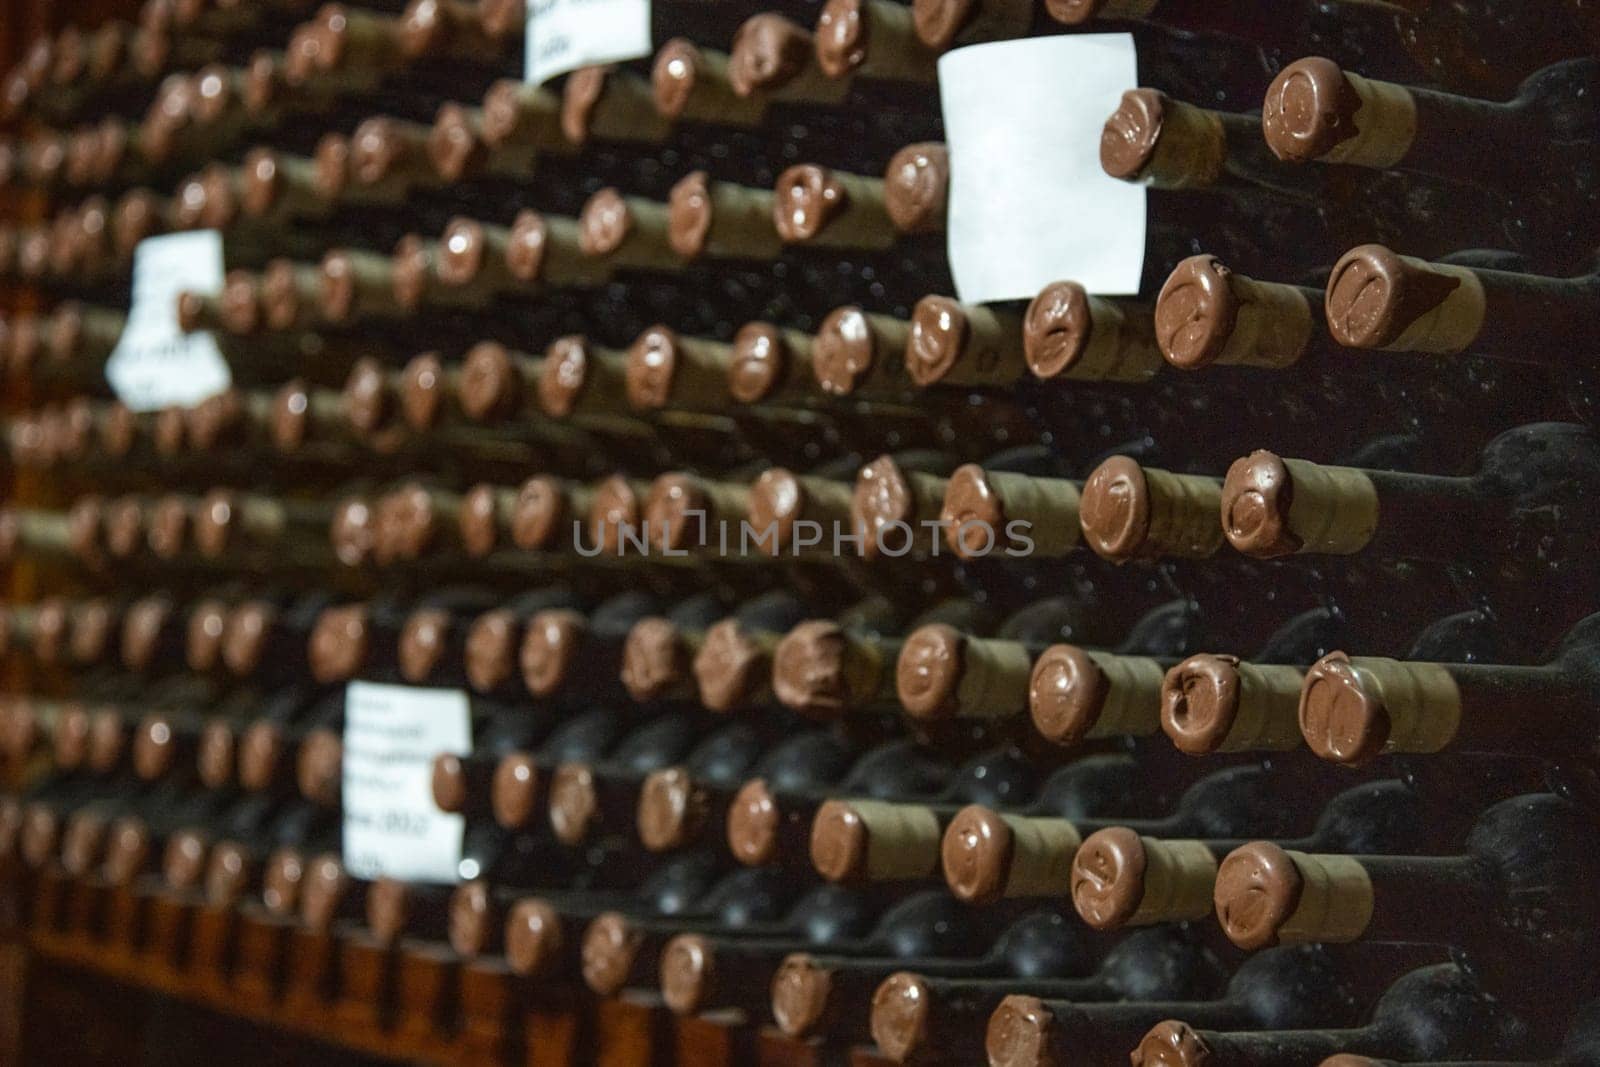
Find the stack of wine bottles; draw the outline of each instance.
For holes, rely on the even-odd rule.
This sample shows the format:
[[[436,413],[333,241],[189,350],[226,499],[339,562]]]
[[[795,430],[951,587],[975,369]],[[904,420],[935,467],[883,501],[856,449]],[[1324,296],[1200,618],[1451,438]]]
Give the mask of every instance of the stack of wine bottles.
[[[526,83],[528,0],[149,0],[117,19],[39,36],[0,82],[0,376],[4,377],[0,735],[0,919],[38,958],[210,1011],[184,1041],[231,1017],[358,1054],[414,1061],[531,1063],[1145,1065],[1600,1064],[1600,260],[1600,16],[1588,0],[763,0],[654,0],[652,55]],[[947,255],[953,155],[937,100],[941,55],[981,42],[1112,31],[1132,35],[1140,70],[1087,152],[1111,179],[1146,188],[1145,247],[1137,295],[1095,294],[1064,269],[1028,299],[963,303]],[[453,816],[452,880],[408,880],[395,852],[347,850],[363,808],[351,701],[360,684],[460,695],[471,743],[423,760],[403,804]],[[230,372],[223,392],[180,406],[112,389],[135,333],[154,315],[211,338]],[[149,307],[148,241],[207,230],[221,235],[223,282]],[[77,1036],[19,979],[21,1059],[43,1063]]]

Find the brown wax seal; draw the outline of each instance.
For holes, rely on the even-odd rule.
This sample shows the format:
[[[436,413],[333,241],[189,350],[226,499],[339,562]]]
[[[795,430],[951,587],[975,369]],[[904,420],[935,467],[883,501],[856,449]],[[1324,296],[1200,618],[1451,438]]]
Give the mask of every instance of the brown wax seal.
[[[584,145],[588,140],[595,111],[606,90],[606,84],[611,74],[611,67],[590,66],[578,69],[569,75],[563,90],[560,123],[563,134],[574,145]]]
[[[849,206],[849,197],[843,185],[827,168],[812,164],[798,164],[783,171],[775,182],[773,208],[774,224],[781,238],[788,244],[813,240]]]
[[[1337,64],[1322,57],[1307,57],[1290,64],[1280,72],[1269,87],[1262,113],[1262,135],[1267,144],[1280,159],[1300,163],[1315,161],[1359,133],[1354,119],[1361,106],[1361,98]]]
[[[580,215],[579,242],[582,253],[592,256],[608,255],[618,250],[632,232],[635,224],[632,211],[622,194],[616,188],[608,187],[597,191],[585,204]]]
[[[1239,303],[1228,280],[1233,272],[1215,256],[1192,256],[1181,262],[1164,284],[1155,308],[1155,328],[1157,340],[1167,360],[1180,368],[1192,370],[1209,366],[1222,355],[1237,323]]]
[[[973,804],[960,810],[946,829],[941,845],[941,861],[947,885],[957,897],[970,903],[990,903],[1003,897],[1014,850],[1014,838],[1011,829],[998,814],[983,806]]]
[[[818,65],[829,77],[842,78],[856,70],[868,59],[870,46],[870,19],[864,14],[865,0],[826,0],[816,26],[815,53]]]
[[[472,219],[457,216],[448,223],[440,240],[440,254],[436,269],[440,282],[452,286],[467,285],[484,271],[488,263],[489,241],[482,224]]]
[[[415,430],[426,432],[438,426],[446,410],[451,391],[450,383],[439,355],[433,351],[418,354],[408,361],[402,372],[401,405],[406,423]]]
[[[61,841],[60,860],[63,869],[74,878],[80,878],[89,874],[103,853],[108,829],[107,823],[100,816],[88,811],[78,811],[69,820]]]
[[[949,374],[969,342],[971,327],[967,314],[958,301],[946,296],[930,295],[919,300],[913,311],[911,333],[905,355],[906,368],[913,381],[922,386],[935,384]]]
[[[235,739],[232,726],[225,720],[215,719],[207,722],[201,731],[197,756],[198,775],[201,782],[208,789],[219,790],[227,786],[234,777],[235,763]]]
[[[766,531],[773,530],[771,554],[780,556],[793,539],[794,525],[804,513],[807,498],[803,483],[791,472],[783,468],[773,467],[762,473],[751,486],[749,498],[749,519],[752,526],[763,537]]]
[[[856,698],[845,670],[849,638],[843,629],[833,620],[812,620],[797,625],[779,642],[774,654],[772,685],[776,696],[785,706],[813,717],[832,718],[842,713]]]
[[[934,1007],[932,993],[924,979],[909,971],[900,971],[891,975],[878,986],[872,998],[870,1029],[878,1048],[894,1063],[908,1062],[917,1052],[927,1050],[930,1042],[929,1020]]]
[[[102,546],[105,516],[105,501],[97,495],[90,494],[78,498],[68,512],[68,542],[71,553],[76,559],[97,568],[103,561]]]
[[[780,1030],[790,1037],[805,1037],[815,1032],[826,1017],[832,993],[831,972],[820,966],[811,955],[796,952],[785,958],[775,973],[772,981],[771,998],[774,1019]]]
[[[648,850],[659,853],[680,849],[691,843],[705,815],[705,797],[697,791],[688,771],[680,767],[656,769],[647,776],[641,786],[637,809],[637,827],[640,840]]]
[[[1030,717],[1037,731],[1050,742],[1066,747],[1080,743],[1097,722],[1109,692],[1109,683],[1099,665],[1080,648],[1070,645],[1054,645],[1045,651],[1035,663],[1030,679],[1029,694]]]
[[[671,694],[690,674],[688,650],[682,635],[670,620],[660,617],[640,619],[630,630],[624,645],[621,678],[626,690],[637,700],[646,702]]]
[[[519,281],[532,283],[542,279],[548,240],[548,225],[539,213],[525,209],[514,219],[505,254],[506,268]]]
[[[29,756],[42,736],[42,732],[37,716],[30,703],[20,701],[4,709],[6,713],[0,733],[0,745],[7,759],[15,765]]]
[[[915,719],[935,719],[947,717],[957,711],[957,697],[964,669],[965,637],[953,627],[943,624],[931,624],[919,628],[909,635],[902,647],[896,669],[896,690],[905,711]]]
[[[470,349],[462,368],[460,390],[460,405],[470,419],[481,422],[499,422],[513,417],[520,406],[522,379],[507,349],[496,342],[481,342]]]
[[[907,477],[892,457],[885,455],[864,466],[859,472],[852,494],[851,507],[853,535],[860,540],[859,550],[865,558],[875,558],[885,546],[885,530],[895,524],[908,527],[915,518],[915,498]]]
[[[436,53],[443,49],[456,31],[455,12],[444,0],[411,0],[404,10],[400,19],[398,38],[401,50],[407,56],[414,59]]]
[[[68,650],[70,627],[70,613],[66,601],[60,597],[48,597],[39,602],[35,610],[33,647],[35,656],[42,662],[53,665],[62,663]]]
[[[1257,950],[1277,944],[1278,930],[1295,913],[1303,887],[1302,876],[1292,858],[1279,846],[1266,842],[1254,842],[1235,849],[1219,864],[1214,893],[1217,917],[1230,941],[1247,950]]]
[[[113,824],[101,874],[113,885],[124,886],[130,884],[143,869],[150,854],[152,843],[148,827],[138,817],[126,816],[119,819]]]
[[[153,714],[146,717],[140,724],[135,737],[133,753],[133,766],[138,777],[147,781],[152,781],[165,775],[173,769],[177,753],[177,736],[170,719],[166,715]]]
[[[581,336],[573,335],[556,339],[547,349],[537,385],[540,410],[547,415],[556,418],[566,418],[574,412],[589,379],[589,371],[592,358],[587,340]]]
[[[741,403],[758,403],[772,395],[779,387],[788,372],[793,356],[781,331],[769,322],[753,321],[743,325],[733,338],[728,380],[730,394]]]
[[[729,712],[748,705],[759,696],[770,680],[771,670],[768,654],[745,630],[737,619],[730,618],[717,621],[708,629],[693,662],[693,670],[702,704],[713,712]]]
[[[681,179],[670,190],[668,202],[668,242],[675,253],[686,259],[694,259],[703,254],[706,248],[713,219],[713,209],[707,172],[697,169]]]
[[[35,868],[43,867],[57,850],[61,829],[59,816],[49,807],[41,803],[30,803],[24,808],[20,833],[20,849],[23,860],[29,866]]]
[[[336,504],[334,517],[330,525],[330,542],[340,563],[349,567],[360,566],[370,561],[376,549],[376,517],[371,506],[361,498],[349,498]]]
[[[660,986],[663,998],[670,1009],[679,1015],[690,1015],[698,1013],[712,985],[715,969],[715,951],[710,942],[702,936],[693,934],[681,934],[672,938],[663,949],[660,961]]]
[[[431,493],[421,485],[413,483],[399,488],[385,495],[380,502],[377,513],[376,558],[379,563],[419,560],[435,542],[442,527],[442,520]]]
[[[288,330],[301,320],[305,313],[305,298],[298,280],[296,264],[289,259],[277,258],[268,263],[261,274],[259,288],[263,316],[270,329],[282,331]]]
[[[1192,755],[1204,755],[1215,751],[1224,743],[1236,720],[1240,708],[1242,683],[1238,669],[1239,659],[1233,656],[1199,653],[1170,668],[1163,681],[1161,718],[1163,729],[1177,748]]]
[[[284,98],[286,86],[285,71],[285,59],[269,49],[261,49],[253,53],[245,69],[245,74],[240,98],[249,112],[258,112],[266,110]]]
[[[466,675],[473,688],[481,692],[491,691],[510,679],[516,666],[516,652],[518,645],[518,619],[510,610],[499,609],[485,613],[474,620],[468,631],[465,646]]]
[[[539,550],[550,546],[558,541],[563,525],[572,521],[568,513],[566,496],[559,481],[549,476],[537,475],[530,478],[519,487],[511,519],[511,538],[517,546],[526,550]]]
[[[1299,707],[1299,721],[1302,734],[1310,748],[1322,759],[1346,765],[1359,765],[1376,758],[1382,751],[1389,738],[1392,726],[1390,714],[1381,694],[1369,690],[1345,653],[1331,652],[1311,667],[1302,685]]]
[[[198,502],[192,522],[195,542],[202,556],[211,559],[221,558],[230,547],[240,519],[237,496],[231,489],[219,488],[210,491]]]
[[[52,754],[55,765],[60,770],[70,772],[81,769],[87,765],[90,751],[92,724],[90,713],[82,706],[74,704],[63,709],[57,721],[52,739]]]
[[[1213,1062],[1213,1056],[1200,1034],[1187,1024],[1176,1020],[1166,1020],[1158,1024],[1145,1034],[1131,1055],[1131,1067],[1205,1067]],[[1321,1067],[1327,1067],[1327,1060]]]
[[[625,378],[626,391],[630,405],[641,410],[653,410],[666,407],[671,401],[680,361],[680,344],[676,332],[663,325],[656,325],[642,332],[629,347]]]
[[[681,473],[669,473],[659,477],[653,482],[645,503],[644,515],[653,542],[668,550],[681,550],[690,548],[710,540],[709,524],[714,517],[711,513],[712,504],[706,491],[695,477]]]
[[[1060,281],[1046,285],[1030,303],[1024,317],[1023,334],[1025,357],[1036,378],[1048,379],[1067,373],[1081,360],[1089,345],[1093,324],[1087,291],[1077,282]]]
[[[479,558],[490,556],[496,547],[499,534],[498,512],[495,487],[488,484],[480,484],[471,488],[462,498],[458,520],[458,526],[463,548],[470,557]]]
[[[208,839],[199,831],[183,830],[169,838],[162,858],[162,872],[164,880],[170,888],[182,890],[194,888],[200,884],[204,874],[210,846]]]
[[[436,275],[437,246],[417,234],[406,234],[397,242],[390,260],[391,276],[390,280],[391,290],[395,300],[401,307],[414,312],[420,310],[426,301],[430,286]]]
[[[966,464],[953,471],[946,485],[940,518],[946,525],[945,536],[957,553],[964,558],[982,558],[994,549],[1000,532],[1009,524],[1003,501],[988,473],[979,464]]]
[[[837,883],[859,879],[866,870],[870,831],[860,814],[847,800],[829,800],[819,807],[814,817],[810,837],[810,852],[813,868],[825,879]]]
[[[777,860],[777,834],[780,815],[777,799],[763,778],[746,781],[733,798],[727,817],[727,842],[734,857],[747,867],[765,866]]]
[[[316,621],[309,642],[308,656],[313,677],[322,684],[346,681],[354,677],[365,663],[370,642],[368,611],[364,605],[352,604],[323,610]]]
[[[1258,558],[1269,558],[1294,554],[1303,542],[1293,531],[1289,520],[1294,498],[1293,478],[1286,464],[1276,454],[1263,450],[1258,450],[1231,464],[1222,488],[1221,511],[1224,532],[1229,542],[1242,553]]]
[[[285,193],[287,184],[276,150],[263,146],[251,150],[244,159],[241,176],[241,206],[246,214],[253,217],[266,216]]]
[[[301,920],[312,930],[326,931],[334,920],[340,902],[350,888],[350,880],[342,864],[336,855],[322,854],[311,860],[303,876],[299,895]]]
[[[1382,245],[1370,244],[1347,251],[1335,265],[1327,286],[1325,304],[1328,329],[1338,343],[1355,348],[1380,348],[1396,342],[1414,322],[1443,303],[1461,284],[1459,278],[1433,271],[1418,269]]]
[[[534,696],[547,697],[558,691],[568,677],[581,651],[587,631],[587,621],[580,613],[566,609],[555,609],[538,612],[529,620],[519,652],[519,664],[525,685]]]
[[[236,335],[247,335],[255,333],[261,326],[262,317],[259,279],[249,271],[233,270],[227,273],[219,300],[220,318],[225,329]]]
[[[679,119],[692,96],[701,67],[700,48],[687,38],[677,37],[670,40],[658,50],[652,68],[652,95],[658,113],[668,119]]]
[[[506,921],[504,941],[507,961],[512,970],[518,974],[535,977],[547,975],[562,957],[563,925],[560,914],[546,901],[536,898],[524,898],[513,904]]]
[[[476,9],[478,22],[482,30],[492,39],[498,41],[521,35],[526,27],[526,6],[523,0],[479,0]]]
[[[157,557],[166,560],[176,559],[185,549],[192,527],[192,517],[189,501],[175,494],[166,494],[159,498],[152,508],[146,533],[148,545]]]
[[[549,791],[549,820],[555,836],[564,844],[577,845],[587,837],[591,823],[597,814],[598,802],[593,770],[585,764],[568,763],[558,767],[552,775]]]
[[[458,182],[470,176],[482,167],[488,155],[488,148],[478,133],[468,108],[456,102],[448,102],[440,107],[430,132],[427,145],[429,156],[437,173],[447,181]]]
[[[408,682],[419,685],[430,677],[444,655],[450,620],[449,613],[443,610],[423,608],[412,612],[403,624],[399,640],[398,659],[401,675]]]
[[[895,228],[901,233],[913,234],[943,231],[945,226],[949,180],[949,160],[946,145],[936,142],[910,144],[894,154],[885,172],[884,183],[885,208]]]
[[[838,396],[850,395],[872,371],[878,358],[886,354],[878,352],[877,336],[862,309],[852,306],[837,308],[825,318],[818,330],[813,347],[813,369],[817,380],[824,392]]]
[[[272,404],[270,435],[275,446],[282,452],[294,452],[304,447],[310,437],[312,417],[311,410],[311,398],[308,386],[303,379],[295,378],[287,382],[276,391]]]
[[[316,189],[326,200],[335,201],[340,200],[349,187],[351,175],[351,145],[348,136],[336,133],[330,133],[323,136],[315,147],[313,155],[313,182]]]
[[[230,906],[238,902],[244,895],[248,886],[251,865],[248,853],[239,843],[224,841],[213,847],[204,878],[204,890],[207,901],[214,906]]]
[[[616,554],[621,548],[624,530],[636,530],[641,520],[641,504],[630,482],[623,475],[614,475],[601,482],[595,489],[589,520],[591,540],[606,554]]]
[[[164,228],[163,211],[160,200],[154,192],[142,189],[135,189],[125,194],[118,200],[113,212],[112,223],[113,243],[120,256],[130,257],[139,242]]]
[[[1074,858],[1071,877],[1071,889],[1074,905],[1079,915],[1092,927],[1103,930],[1118,929],[1127,923],[1137,911],[1144,895],[1147,858],[1142,840],[1136,832],[1125,827],[1109,827],[1096,832],[1085,838]]]
[[[607,912],[593,920],[585,932],[581,950],[583,978],[590,989],[599,994],[609,996],[620,991],[629,976],[635,958],[642,944],[643,936],[621,913]]]
[[[461,883],[451,895],[448,911],[448,940],[451,947],[458,955],[473,959],[488,950],[491,941],[492,901],[488,884],[481,879]]]
[[[1150,553],[1151,491],[1142,467],[1134,460],[1125,456],[1114,456],[1097,467],[1085,481],[1079,504],[1080,523],[1086,539],[1095,552],[1103,558],[1118,562],[1145,557]]]
[[[405,931],[410,913],[411,893],[407,882],[387,877],[380,877],[371,884],[368,890],[365,903],[367,928],[375,940],[384,945],[392,945]]]
[[[186,623],[185,636],[186,663],[191,670],[202,673],[212,671],[220,663],[228,617],[227,605],[217,600],[207,599],[195,604],[191,610]]]
[[[240,742],[238,758],[238,771],[240,783],[247,791],[258,792],[268,788],[284,758],[286,743],[282,727],[270,721],[262,720],[253,723],[247,728]]]
[[[1139,88],[1124,92],[1117,109],[1104,123],[1100,143],[1100,160],[1104,171],[1110,176],[1127,181],[1137,180],[1154,155],[1164,122],[1167,101],[1164,94],[1155,89]]]
[[[277,617],[277,610],[270,601],[257,600],[243,603],[226,614],[221,629],[221,659],[231,672],[240,677],[252,675],[260,666],[266,650],[268,638],[272,631]]]
[[[108,458],[119,459],[124,458],[132,452],[141,431],[140,418],[129,408],[120,402],[114,402],[104,407],[100,433],[100,443],[102,451]]]
[[[324,314],[333,322],[345,322],[353,316],[356,300],[356,269],[352,255],[344,250],[336,249],[326,253],[321,262],[321,303]]]
[[[762,13],[752,16],[740,25],[732,41],[728,74],[731,87],[740,97],[750,97],[758,92],[781,89],[803,71],[814,58],[813,36],[791,20],[774,13]]]
[[[72,613],[69,646],[72,660],[76,663],[86,665],[100,662],[106,657],[117,622],[115,610],[112,604],[100,597],[80,604]]]
[[[291,847],[284,847],[276,850],[271,854],[263,870],[261,900],[268,913],[279,916],[294,914],[298,906],[301,886],[304,879],[306,865],[304,857],[298,850]]]
[[[316,728],[307,733],[300,745],[295,768],[297,787],[303,797],[325,807],[332,807],[338,803],[342,769],[343,746],[339,733],[330,728]]]
[[[378,116],[364,120],[353,132],[350,142],[350,173],[361,185],[375,185],[391,175],[406,162],[409,153],[410,143],[399,121],[385,116]]]
[[[1053,1016],[1040,999],[1032,996],[1009,995],[990,1016],[986,1032],[986,1053],[991,1067],[1053,1067],[1057,1062],[1052,1040]]]
[[[506,829],[521,829],[531,826],[536,812],[540,778],[538,766],[531,755],[521,752],[513,752],[501,758],[491,780],[491,807],[496,822]]]

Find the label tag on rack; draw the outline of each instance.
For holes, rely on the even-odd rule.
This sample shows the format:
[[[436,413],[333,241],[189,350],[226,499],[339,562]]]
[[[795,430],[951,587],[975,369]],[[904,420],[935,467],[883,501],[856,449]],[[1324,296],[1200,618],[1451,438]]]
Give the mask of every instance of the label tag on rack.
[[[951,167],[948,224],[948,255],[959,299],[969,303],[1031,298],[1048,283],[1070,279],[1099,294],[1131,294],[1139,291],[1145,251],[1146,189],[1105,175],[1099,160],[1100,131],[1126,91],[1139,85],[1136,47],[1130,34],[1053,36],[973,45],[944,54],[937,69]]]
[[[652,53],[651,0],[527,0],[526,81],[539,85],[553,77],[583,67],[638,58]]]
[[[185,333],[178,327],[177,294],[187,291],[209,294],[221,293],[224,280],[223,238],[219,231],[205,230],[151,237],[140,242],[135,251],[131,306],[124,330],[106,365],[106,376],[118,398],[132,410],[143,411],[172,406],[190,406],[227,389],[231,383],[230,368],[210,332]]]
[[[463,816],[441,812],[433,800],[431,782],[432,761],[441,753],[467,754],[471,748],[469,698],[460,690],[423,688],[356,681],[347,686],[342,769],[343,857],[350,874],[365,879],[388,877],[417,882],[454,883],[479,872],[462,870]]]

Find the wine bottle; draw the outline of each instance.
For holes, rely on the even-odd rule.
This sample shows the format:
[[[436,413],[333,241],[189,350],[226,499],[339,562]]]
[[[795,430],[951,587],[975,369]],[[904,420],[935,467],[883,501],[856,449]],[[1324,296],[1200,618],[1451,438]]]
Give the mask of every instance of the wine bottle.
[[[1011,1067],[1027,1064],[1116,1063],[1138,1045],[1148,1029],[1165,1019],[1185,1018],[1197,1026],[1283,1030],[1359,1024],[1362,1006],[1360,993],[1381,991],[1389,982],[1424,960],[1415,949],[1352,954],[1336,953],[1321,945],[1289,946],[1254,956],[1237,969],[1221,996],[1186,1002],[1137,1001],[1081,1004],[1072,1001],[1019,994],[1006,997],[990,1017],[985,1041],[990,1064]],[[1292,987],[1295,996],[1282,995]]]
[[[1299,695],[1298,720],[1305,742],[1324,760],[1351,765],[1364,763],[1385,752],[1416,753],[1480,752],[1558,757],[1589,745],[1585,728],[1595,622],[1592,617],[1579,622],[1562,641],[1553,659],[1540,666],[1511,666],[1482,663],[1451,664],[1350,656],[1334,651],[1317,660],[1305,676]]]
[[[1142,1038],[1130,1057],[1135,1067],[1150,1063],[1193,1064],[1217,1060],[1259,1067],[1275,1064],[1308,1063],[1344,1047],[1411,1058],[1469,1058],[1515,1054],[1523,1044],[1526,1025],[1478,987],[1472,976],[1452,964],[1420,969],[1399,979],[1376,1005],[1372,1018],[1363,1026],[1347,1029],[1243,1030],[1207,1029],[1176,1020],[1161,1022]]]
[[[649,772],[671,764],[684,757],[700,739],[702,730],[691,713],[672,712],[647,722],[620,741],[600,761],[563,763],[552,772],[548,794],[548,811],[551,830],[560,842],[575,847],[600,830],[616,831],[633,824],[636,805],[634,792],[637,782]]]
[[[1597,283],[1593,275],[1570,278],[1553,278],[1423,260],[1400,255],[1381,245],[1368,244],[1349,250],[1335,265],[1323,300],[1328,328],[1334,339],[1346,347],[1450,356],[1468,351],[1485,358],[1571,369],[1570,351],[1581,350],[1583,331],[1594,306]]]
[[[1083,974],[1081,957],[1051,960],[1047,944],[1030,946],[1037,955],[1036,967],[1001,977],[960,974],[921,974],[913,960],[911,968],[889,975],[872,995],[871,1031],[879,1049],[894,1063],[933,1061],[976,1062],[984,1057],[984,1024],[1005,997],[1025,988],[1035,995],[1090,1003],[1098,1001],[1179,1000],[1209,996],[1221,988],[1224,974],[1219,961],[1194,937],[1172,927],[1133,934],[1113,947],[1091,973]]]
[[[1514,988],[1516,964],[1541,940],[1584,939],[1592,907],[1581,888],[1589,863],[1584,845],[1591,831],[1577,806],[1551,794],[1531,794],[1502,802],[1485,811],[1467,837],[1465,853],[1452,857],[1354,856],[1293,853],[1265,842],[1252,842],[1230,853],[1218,867],[1215,894],[1216,914],[1229,940],[1246,949],[1305,941],[1430,943],[1457,946],[1481,973],[1504,988]],[[1465,925],[1441,899],[1471,908],[1479,920]]]

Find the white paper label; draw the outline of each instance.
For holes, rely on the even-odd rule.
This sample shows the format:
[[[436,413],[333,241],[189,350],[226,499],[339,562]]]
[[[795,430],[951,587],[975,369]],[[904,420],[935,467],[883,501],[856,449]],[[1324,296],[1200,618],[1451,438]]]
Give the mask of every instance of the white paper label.
[[[1137,294],[1145,255],[1146,189],[1105,175],[1098,158],[1101,130],[1127,90],[1139,86],[1136,47],[1130,34],[1057,35],[975,45],[944,54],[937,68],[951,169],[947,250],[958,297],[968,303],[1030,298],[1051,281],[1074,280],[1095,294]]]
[[[526,81],[538,85],[556,76],[583,67],[638,58],[652,53],[650,0],[529,0],[527,7],[526,58]]]
[[[432,796],[431,769],[435,757],[442,753],[466,754],[471,748],[469,700],[463,691],[356,682],[347,686],[342,770],[343,852],[346,869],[364,879],[388,877],[417,882],[454,883],[460,880],[464,818],[438,810]]]
[[[131,306],[125,328],[106,366],[106,376],[118,398],[132,410],[143,411],[172,406],[190,406],[227,389],[231,383],[230,369],[210,332],[186,334],[179,328],[176,305],[179,292],[220,293],[224,280],[223,235],[209,229],[148,238],[140,242],[135,251]]]

